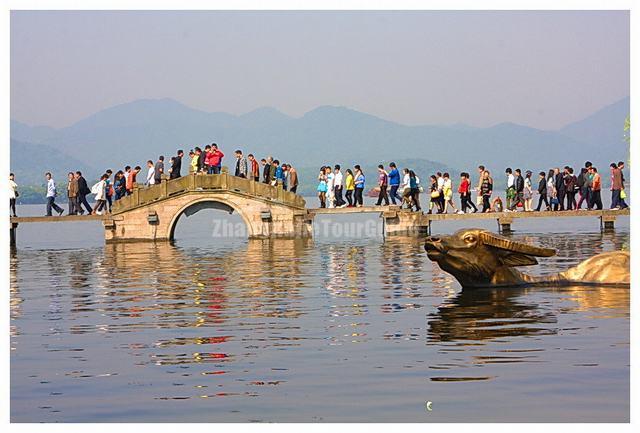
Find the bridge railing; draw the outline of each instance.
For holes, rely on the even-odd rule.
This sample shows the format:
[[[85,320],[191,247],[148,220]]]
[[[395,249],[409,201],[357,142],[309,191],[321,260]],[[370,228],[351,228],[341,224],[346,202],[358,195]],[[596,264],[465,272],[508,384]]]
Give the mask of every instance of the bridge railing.
[[[283,189],[281,185],[274,186],[223,173],[214,175],[202,174],[193,174],[170,180],[164,180],[160,183],[146,187],[136,187],[131,195],[126,196],[115,202],[113,208],[113,213],[119,213],[135,207],[142,206],[179,194],[192,191],[228,191],[240,193],[302,209],[305,207],[305,201],[301,196]]]

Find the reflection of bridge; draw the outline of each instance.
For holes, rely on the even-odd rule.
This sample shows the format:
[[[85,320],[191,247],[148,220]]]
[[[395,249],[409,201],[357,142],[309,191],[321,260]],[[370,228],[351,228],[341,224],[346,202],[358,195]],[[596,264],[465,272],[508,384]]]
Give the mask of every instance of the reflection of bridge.
[[[223,173],[218,175],[190,175],[172,180],[163,180],[160,184],[145,188],[135,188],[132,194],[114,203],[112,214],[101,216],[24,217],[11,218],[11,244],[15,244],[16,229],[19,223],[97,220],[103,220],[106,241],[140,241],[171,240],[179,217],[183,214],[188,216],[204,208],[212,208],[238,213],[245,223],[249,238],[293,237],[311,237],[314,217],[319,214],[373,213],[382,216],[384,223],[384,235],[430,233],[432,221],[454,220],[489,219],[497,220],[500,230],[509,231],[514,219],[524,218],[592,216],[600,218],[602,229],[612,229],[617,215],[630,215],[629,211],[577,211],[555,212],[481,213],[460,215],[456,214],[427,214],[402,210],[398,206],[321,209],[307,209],[305,200],[299,195],[283,190],[281,186],[273,186]]]

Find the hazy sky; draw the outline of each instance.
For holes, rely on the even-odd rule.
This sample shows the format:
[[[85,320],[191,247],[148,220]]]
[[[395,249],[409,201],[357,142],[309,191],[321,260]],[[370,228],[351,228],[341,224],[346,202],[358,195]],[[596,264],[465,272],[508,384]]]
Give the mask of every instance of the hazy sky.
[[[11,115],[14,120],[57,127],[66,126],[101,109],[140,98],[170,97],[194,108],[240,114],[262,106],[272,106],[290,115],[299,116],[320,105],[341,105],[406,124],[463,123],[485,127],[505,120],[551,130],[578,119],[629,94],[629,15],[626,11],[474,12],[85,12],[13,11],[11,17]]]

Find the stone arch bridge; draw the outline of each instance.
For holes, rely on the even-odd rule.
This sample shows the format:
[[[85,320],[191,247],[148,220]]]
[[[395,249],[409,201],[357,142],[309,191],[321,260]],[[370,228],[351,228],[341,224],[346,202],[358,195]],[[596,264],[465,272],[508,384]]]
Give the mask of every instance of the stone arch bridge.
[[[176,224],[182,214],[190,215],[204,208],[211,208],[224,210],[230,213],[237,212],[244,222],[250,238],[288,237],[304,237],[311,236],[311,222],[307,216],[305,201],[302,197],[281,188],[222,173],[217,175],[190,175],[171,180],[164,180],[159,184],[144,188],[135,188],[132,194],[115,202],[110,216],[104,220],[106,242],[154,240],[172,240]]]

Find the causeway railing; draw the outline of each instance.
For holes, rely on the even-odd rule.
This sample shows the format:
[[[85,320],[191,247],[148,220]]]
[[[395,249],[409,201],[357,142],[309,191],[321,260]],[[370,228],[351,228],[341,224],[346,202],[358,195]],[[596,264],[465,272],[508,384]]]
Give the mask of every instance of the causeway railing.
[[[142,206],[180,194],[188,192],[234,192],[266,200],[301,209],[305,208],[306,202],[301,196],[283,189],[281,184],[274,186],[230,175],[226,173],[219,174],[191,174],[175,179],[163,179],[161,183],[145,187],[135,187],[132,194],[124,197],[113,203],[113,213],[117,214],[136,207]]]

